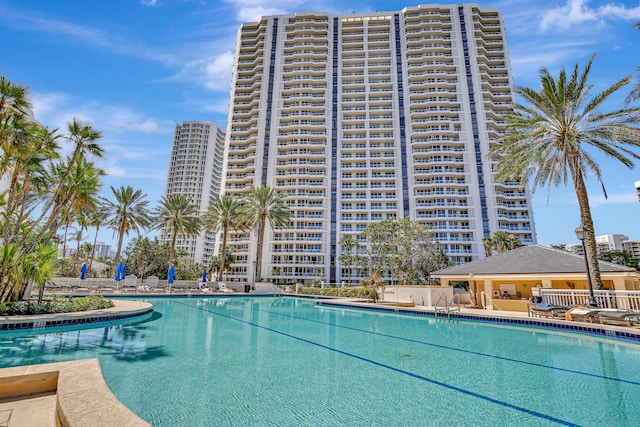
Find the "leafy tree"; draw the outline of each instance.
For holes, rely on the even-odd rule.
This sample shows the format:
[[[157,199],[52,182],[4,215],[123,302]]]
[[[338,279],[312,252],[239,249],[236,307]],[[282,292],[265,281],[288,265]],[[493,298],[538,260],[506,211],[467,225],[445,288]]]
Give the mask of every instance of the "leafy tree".
[[[114,265],[118,265],[120,260],[124,236],[129,234],[130,231],[136,231],[139,235],[140,230],[150,225],[151,221],[150,214],[147,207],[149,202],[146,199],[146,194],[139,190],[135,190],[130,186],[125,187],[121,186],[118,190],[111,185],[111,188],[115,201],[107,200],[105,207],[110,214],[108,218],[108,224],[118,235],[118,242]]]
[[[637,259],[633,257],[631,253],[626,250],[620,251],[609,251],[602,253],[599,257],[599,259],[604,261],[611,262],[616,264],[630,267],[640,271],[640,265]]]
[[[200,220],[198,216],[198,209],[192,201],[190,197],[180,194],[172,194],[167,196],[163,196],[158,207],[155,209],[155,217],[153,220],[156,229],[160,229],[164,228],[166,234],[172,236],[170,246],[169,265],[173,264],[174,260],[176,243],[178,236],[191,237],[200,233]]]
[[[587,229],[585,243],[595,289],[601,289],[602,285],[597,258],[595,236],[585,178],[591,172],[599,182],[606,197],[601,170],[589,149],[595,149],[631,168],[634,160],[640,158],[633,150],[640,146],[640,130],[637,125],[640,120],[640,108],[625,108],[605,113],[599,111],[610,96],[631,81],[631,76],[627,76],[594,96],[590,96],[592,86],[587,82],[594,56],[592,57],[582,72],[577,64],[570,76],[563,68],[556,80],[545,67],[540,72],[542,89],[538,91],[524,87],[517,87],[516,91],[528,105],[514,104],[513,110],[503,115],[507,122],[506,132],[501,139],[502,143],[491,150],[491,155],[497,159],[497,178],[511,181],[521,179],[524,186],[528,183],[530,177],[534,175],[532,187],[547,186],[549,191],[552,185],[573,183],[579,206],[582,226]]]
[[[284,202],[284,194],[279,192],[273,188],[263,186],[257,187],[251,186],[250,192],[244,197],[243,210],[243,216],[246,223],[257,235],[256,273],[256,277],[261,279],[262,259],[264,236],[267,222],[273,230],[278,227],[284,227],[289,223],[291,215],[290,211]]]
[[[419,222],[404,218],[398,221],[392,218],[370,224],[363,231],[366,241],[367,248],[365,252],[367,256],[367,261],[362,267],[368,266],[370,270],[370,282],[375,278],[382,279],[387,272],[394,277],[398,283],[421,284],[429,284],[436,283],[430,277],[430,272],[453,265],[450,260],[442,250],[439,244],[430,233],[427,226]]]
[[[247,227],[246,220],[243,216],[243,203],[232,195],[226,194],[222,196],[216,195],[213,202],[208,207],[203,219],[203,226],[205,232],[212,231],[222,230],[222,245],[219,253],[227,254],[227,244],[228,232],[236,230],[245,230]],[[222,280],[222,275],[226,267],[223,263],[228,259],[217,256],[218,266],[212,269],[209,261],[210,271],[218,271],[218,280]]]

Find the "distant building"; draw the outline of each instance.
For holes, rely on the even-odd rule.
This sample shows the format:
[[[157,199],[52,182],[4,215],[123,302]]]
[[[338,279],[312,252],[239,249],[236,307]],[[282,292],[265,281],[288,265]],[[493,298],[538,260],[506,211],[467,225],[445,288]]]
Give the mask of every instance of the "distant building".
[[[103,257],[107,258],[109,257],[116,256],[115,255],[110,244],[107,244],[104,242],[97,241],[94,248],[94,253],[93,257],[96,258]]]
[[[640,203],[640,181],[636,181],[635,183],[635,187],[638,200]]]
[[[212,122],[202,121],[188,121],[175,126],[174,134],[165,195],[180,194],[191,197],[201,213],[206,211],[213,198],[220,192],[224,149],[225,132]],[[197,263],[206,263],[213,253],[215,245],[215,232],[193,238],[185,238],[179,235],[176,244],[176,249],[185,249],[189,254],[192,260]],[[172,238],[161,231],[159,239],[167,241]]]
[[[606,235],[596,236],[597,250],[598,256],[605,252],[616,251],[621,251],[625,250],[631,253],[634,258],[640,261],[640,240],[630,240],[626,235],[620,234],[610,234]],[[570,244],[566,246],[566,250],[575,254],[584,255],[582,244]]]

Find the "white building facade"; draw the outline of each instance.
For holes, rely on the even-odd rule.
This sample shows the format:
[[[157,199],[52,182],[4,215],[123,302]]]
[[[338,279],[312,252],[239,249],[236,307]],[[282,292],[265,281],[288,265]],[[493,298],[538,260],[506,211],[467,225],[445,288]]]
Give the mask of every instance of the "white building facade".
[[[191,197],[201,213],[205,212],[216,194],[220,193],[224,154],[225,132],[212,122],[202,121],[187,121],[175,126],[165,195],[180,194]],[[186,250],[194,262],[206,265],[209,257],[213,255],[215,247],[215,231],[195,237],[187,238],[179,235],[176,244],[176,248]],[[172,236],[167,236],[160,232],[160,238],[164,240],[170,240]]]
[[[448,255],[458,264],[484,257],[481,239],[503,229],[517,235],[524,244],[537,243],[529,192],[515,183],[497,183],[493,178],[493,163],[487,154],[505,128],[499,113],[508,110],[513,99],[513,88],[503,24],[499,11],[466,4],[408,7],[401,11],[340,15],[309,13],[263,17],[259,22],[242,24],[237,39],[228,124],[225,191],[232,194],[245,193],[251,185],[267,185],[285,193],[294,218],[289,229],[267,230],[262,262],[263,279],[306,282],[319,278],[327,283],[358,282],[363,277],[350,277],[339,261],[341,237],[350,234],[357,238],[367,224],[389,218],[409,217],[428,224]],[[229,276],[238,280],[252,280],[256,239],[238,235],[230,243],[237,257]]]

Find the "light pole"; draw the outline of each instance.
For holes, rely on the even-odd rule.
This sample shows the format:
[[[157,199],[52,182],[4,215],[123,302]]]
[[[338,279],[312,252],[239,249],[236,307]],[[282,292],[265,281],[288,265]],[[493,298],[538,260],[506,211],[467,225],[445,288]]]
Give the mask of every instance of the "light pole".
[[[590,271],[587,253],[585,244],[586,232],[589,230],[585,227],[581,226],[577,228],[576,227],[575,231],[577,238],[581,241],[583,249],[584,256],[589,289],[589,307],[598,307],[597,303],[594,296],[593,287]]]

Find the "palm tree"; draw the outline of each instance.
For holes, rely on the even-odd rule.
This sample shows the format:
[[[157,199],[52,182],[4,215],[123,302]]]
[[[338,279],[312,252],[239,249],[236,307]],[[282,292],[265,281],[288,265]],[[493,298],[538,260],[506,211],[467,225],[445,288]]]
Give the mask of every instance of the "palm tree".
[[[340,254],[338,258],[344,269],[346,266],[348,273],[348,283],[350,284],[352,275],[353,265],[359,261],[361,257],[358,252],[360,245],[358,240],[353,235],[345,234],[341,239],[339,243],[341,249],[342,249]]]
[[[172,235],[170,247],[169,265],[174,264],[175,252],[175,247],[178,236],[190,237],[199,234],[200,230],[200,220],[198,216],[198,209],[192,201],[190,197],[180,194],[172,194],[161,198],[159,206],[155,208],[153,221],[155,229],[160,229],[164,228],[166,235]]]
[[[627,97],[625,101],[627,105],[634,101],[640,99],[640,67],[636,70],[638,71],[638,75],[636,79],[636,83],[634,87]],[[636,30],[640,31],[640,22],[638,22],[633,26]]]
[[[261,278],[262,255],[264,235],[267,222],[273,229],[287,225],[291,217],[291,213],[283,200],[285,195],[277,191],[276,189],[264,186],[257,187],[251,186],[250,191],[244,199],[244,206],[243,210],[247,223],[252,230],[256,231],[258,238],[257,242],[256,269],[255,273],[257,278]]]
[[[585,241],[591,276],[596,289],[602,288],[596,249],[595,235],[586,186],[584,180],[587,173],[593,173],[606,196],[601,170],[594,157],[587,149],[594,149],[609,157],[617,160],[629,168],[633,167],[633,159],[640,159],[632,149],[640,147],[640,129],[636,126],[640,121],[640,108],[626,108],[605,113],[598,112],[609,97],[631,81],[631,76],[625,77],[600,93],[590,96],[592,86],[586,82],[595,56],[592,56],[583,71],[576,65],[570,76],[562,69],[557,81],[545,67],[541,71],[541,88],[540,92],[524,87],[517,87],[516,91],[529,105],[515,104],[512,111],[505,113],[506,132],[501,139],[502,143],[491,150],[491,156],[497,159],[497,179],[512,180],[521,179],[524,186],[533,174],[532,188],[544,186],[548,188],[572,181],[579,205],[582,226],[588,229]]]
[[[203,220],[203,227],[205,232],[222,229],[222,245],[220,249],[220,254],[226,254],[228,233],[234,230],[243,230],[247,229],[242,213],[243,208],[242,201],[229,194],[221,196],[217,194],[212,202],[208,207]],[[218,280],[222,280],[226,256],[219,256]]]
[[[95,231],[93,243],[93,248],[90,254],[88,269],[89,274],[91,274],[92,263],[94,258],[94,252],[96,247],[99,231],[101,226],[106,223],[109,216],[105,206],[105,200],[103,199],[98,201],[95,207],[90,211],[88,221],[89,226],[95,227]]]
[[[492,256],[493,252],[493,247],[494,245],[492,237],[484,237],[482,240],[482,244],[485,251],[486,257],[488,257]]]
[[[498,254],[503,253],[510,250],[523,246],[518,237],[515,235],[503,230],[498,231],[491,237],[492,245],[492,249],[495,249]]]
[[[106,208],[109,213],[108,224],[118,235],[118,243],[117,250],[113,265],[117,266],[120,260],[122,247],[124,236],[129,234],[132,230],[139,234],[141,228],[146,228],[151,222],[150,215],[147,207],[149,202],[145,198],[148,196],[140,190],[135,190],[130,186],[126,187],[122,186],[118,189],[110,186],[116,202],[107,199]]]

